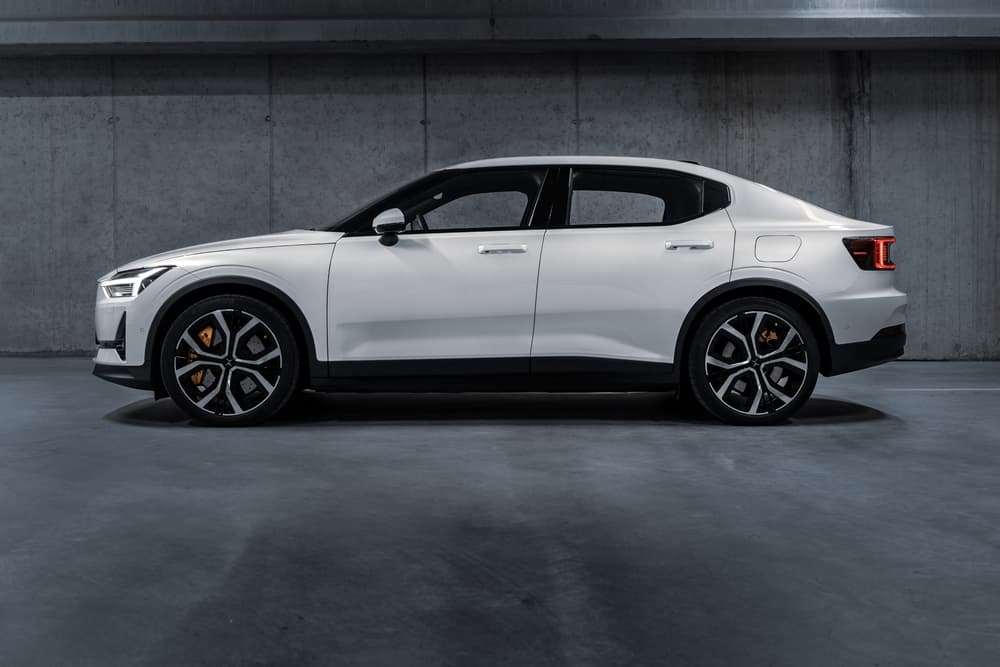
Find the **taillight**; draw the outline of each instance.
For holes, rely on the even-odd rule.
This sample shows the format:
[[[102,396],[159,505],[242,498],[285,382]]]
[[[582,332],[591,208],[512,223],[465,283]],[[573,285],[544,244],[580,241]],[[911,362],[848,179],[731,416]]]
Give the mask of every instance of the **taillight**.
[[[890,257],[890,247],[897,239],[891,237],[876,237],[844,238],[843,243],[861,270],[893,270],[897,267]]]

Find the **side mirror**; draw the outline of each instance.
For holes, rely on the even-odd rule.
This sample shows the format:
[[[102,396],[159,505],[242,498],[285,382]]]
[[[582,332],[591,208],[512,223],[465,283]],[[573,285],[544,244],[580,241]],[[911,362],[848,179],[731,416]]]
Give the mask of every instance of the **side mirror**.
[[[379,240],[383,245],[390,246],[395,245],[398,241],[398,233],[404,230],[406,226],[406,221],[403,213],[399,208],[394,208],[383,211],[376,216],[373,221],[372,226],[375,232],[380,236]]]

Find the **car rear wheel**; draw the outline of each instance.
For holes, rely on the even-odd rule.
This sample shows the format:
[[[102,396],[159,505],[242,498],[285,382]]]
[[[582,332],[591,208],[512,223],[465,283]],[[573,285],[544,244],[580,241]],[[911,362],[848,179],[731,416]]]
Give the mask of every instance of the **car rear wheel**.
[[[255,298],[239,295],[224,295],[199,301],[182,312],[171,325],[164,339],[160,357],[161,378],[169,395],[193,420],[204,424],[237,426],[256,424],[274,415],[289,401],[299,384],[299,356],[292,331],[285,317],[271,306]]]
[[[687,361],[688,376],[692,393],[706,410],[724,422],[742,425],[763,425],[779,423],[794,414],[809,398],[817,380],[820,357],[816,337],[804,318],[784,303],[772,299],[752,297],[738,299],[715,308],[703,318],[696,330]]]

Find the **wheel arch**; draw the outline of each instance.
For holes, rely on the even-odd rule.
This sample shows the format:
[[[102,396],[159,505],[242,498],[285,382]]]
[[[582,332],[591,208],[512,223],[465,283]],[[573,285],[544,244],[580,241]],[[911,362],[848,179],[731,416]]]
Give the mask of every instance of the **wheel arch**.
[[[718,305],[737,298],[748,297],[763,297],[775,299],[793,308],[804,317],[816,336],[820,351],[820,372],[825,375],[829,374],[832,365],[831,354],[834,338],[830,323],[820,305],[810,296],[802,290],[792,285],[776,280],[761,278],[749,278],[735,281],[719,286],[702,296],[689,311],[679,330],[675,349],[674,366],[683,375],[686,364],[686,356],[692,341],[693,333],[704,316]]]
[[[311,329],[303,313],[290,297],[279,289],[265,282],[253,278],[236,276],[221,276],[202,280],[187,286],[174,294],[159,308],[151,323],[145,352],[154,391],[157,396],[166,395],[159,369],[159,354],[165,335],[173,319],[189,306],[206,298],[227,294],[233,294],[256,298],[279,310],[288,320],[300,349],[306,351],[301,360],[302,366],[303,382],[308,385],[310,378],[325,375],[325,364],[318,361]]]

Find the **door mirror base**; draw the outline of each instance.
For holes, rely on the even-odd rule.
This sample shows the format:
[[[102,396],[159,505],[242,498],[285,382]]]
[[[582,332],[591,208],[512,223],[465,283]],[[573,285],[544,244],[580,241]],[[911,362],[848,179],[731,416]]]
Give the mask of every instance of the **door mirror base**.
[[[397,244],[399,239],[398,234],[394,231],[387,231],[379,234],[379,242],[384,246],[393,246]]]

